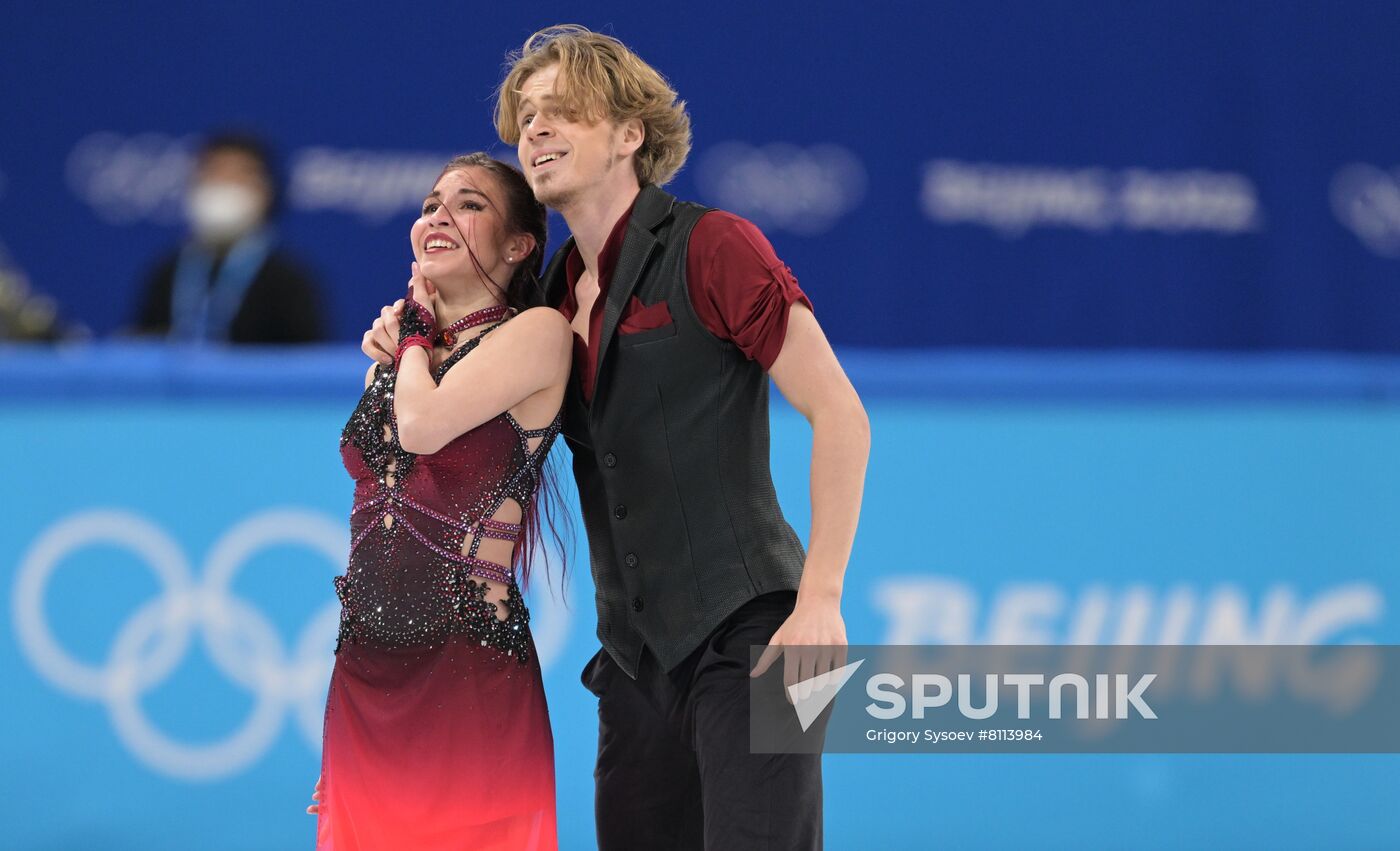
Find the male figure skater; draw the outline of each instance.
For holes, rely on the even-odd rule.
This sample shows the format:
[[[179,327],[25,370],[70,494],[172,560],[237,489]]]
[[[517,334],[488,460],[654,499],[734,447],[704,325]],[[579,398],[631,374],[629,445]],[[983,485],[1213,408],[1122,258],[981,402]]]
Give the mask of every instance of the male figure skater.
[[[836,666],[835,653],[784,652],[784,647],[845,647],[839,596],[857,522],[869,444],[868,418],[796,282],[757,227],[737,216],[676,199],[660,188],[681,168],[690,150],[689,116],[664,78],[618,40],[572,25],[533,34],[515,60],[498,92],[496,123],[501,140],[517,146],[521,167],[540,201],[562,214],[573,236],[548,263],[544,297],[570,320],[575,332],[574,373],[566,394],[563,432],[572,452],[590,549],[601,646],[580,677],[600,701],[595,799],[599,848],[818,849],[822,841],[820,754],[751,754],[748,723],[748,682],[783,655],[785,682],[802,681]],[[813,427],[811,474],[812,532],[807,553],[777,503],[769,466],[768,377]],[[749,646],[771,645],[751,672]]]

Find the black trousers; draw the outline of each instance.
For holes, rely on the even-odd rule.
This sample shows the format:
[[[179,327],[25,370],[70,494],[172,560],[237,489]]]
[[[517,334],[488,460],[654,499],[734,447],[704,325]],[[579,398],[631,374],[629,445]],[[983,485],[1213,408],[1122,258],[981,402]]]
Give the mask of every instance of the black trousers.
[[[580,680],[598,697],[599,734],[595,781],[595,808],[599,851],[678,849],[741,851],[748,849],[821,849],[822,845],[821,754],[750,754],[749,703],[750,644],[764,645],[794,609],[795,591],[763,593],[739,608],[669,674],[645,648],[634,682],[603,648],[585,665]],[[783,676],[780,658],[765,675]]]

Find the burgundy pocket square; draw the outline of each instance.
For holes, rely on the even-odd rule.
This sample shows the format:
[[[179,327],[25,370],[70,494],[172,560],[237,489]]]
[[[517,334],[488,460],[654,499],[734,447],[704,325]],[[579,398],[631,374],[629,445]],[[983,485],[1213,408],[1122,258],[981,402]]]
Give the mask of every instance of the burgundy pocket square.
[[[629,300],[627,309],[618,326],[619,333],[624,334],[635,333],[662,327],[671,323],[672,319],[666,301],[662,300],[650,305],[643,305],[635,295]]]

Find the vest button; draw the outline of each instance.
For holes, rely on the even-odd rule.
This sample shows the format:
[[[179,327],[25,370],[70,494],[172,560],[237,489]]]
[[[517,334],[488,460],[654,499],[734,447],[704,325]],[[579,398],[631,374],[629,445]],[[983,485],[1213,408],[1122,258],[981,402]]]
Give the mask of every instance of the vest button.
[[[635,553],[630,552],[625,555],[625,564],[629,567],[635,568],[639,564],[639,559]]]
[[[610,468],[615,467],[617,460],[615,454],[609,452],[605,454],[603,459],[606,466]]]
[[[614,509],[614,517],[620,520],[623,519],[627,516],[627,507],[623,504],[618,504]]]
[[[644,604],[642,598],[639,596],[632,599],[632,607],[634,611],[638,612],[642,611]]]

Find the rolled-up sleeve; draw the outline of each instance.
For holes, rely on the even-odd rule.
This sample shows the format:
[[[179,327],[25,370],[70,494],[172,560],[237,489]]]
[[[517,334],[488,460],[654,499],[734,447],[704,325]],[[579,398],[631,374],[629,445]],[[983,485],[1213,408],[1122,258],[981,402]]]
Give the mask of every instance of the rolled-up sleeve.
[[[699,318],[715,336],[732,341],[744,354],[768,370],[781,352],[791,305],[799,301],[812,311],[811,301],[801,289],[790,268],[779,259],[768,240],[754,224],[734,214],[717,210],[705,214],[694,227],[689,241],[687,261],[687,288]]]

